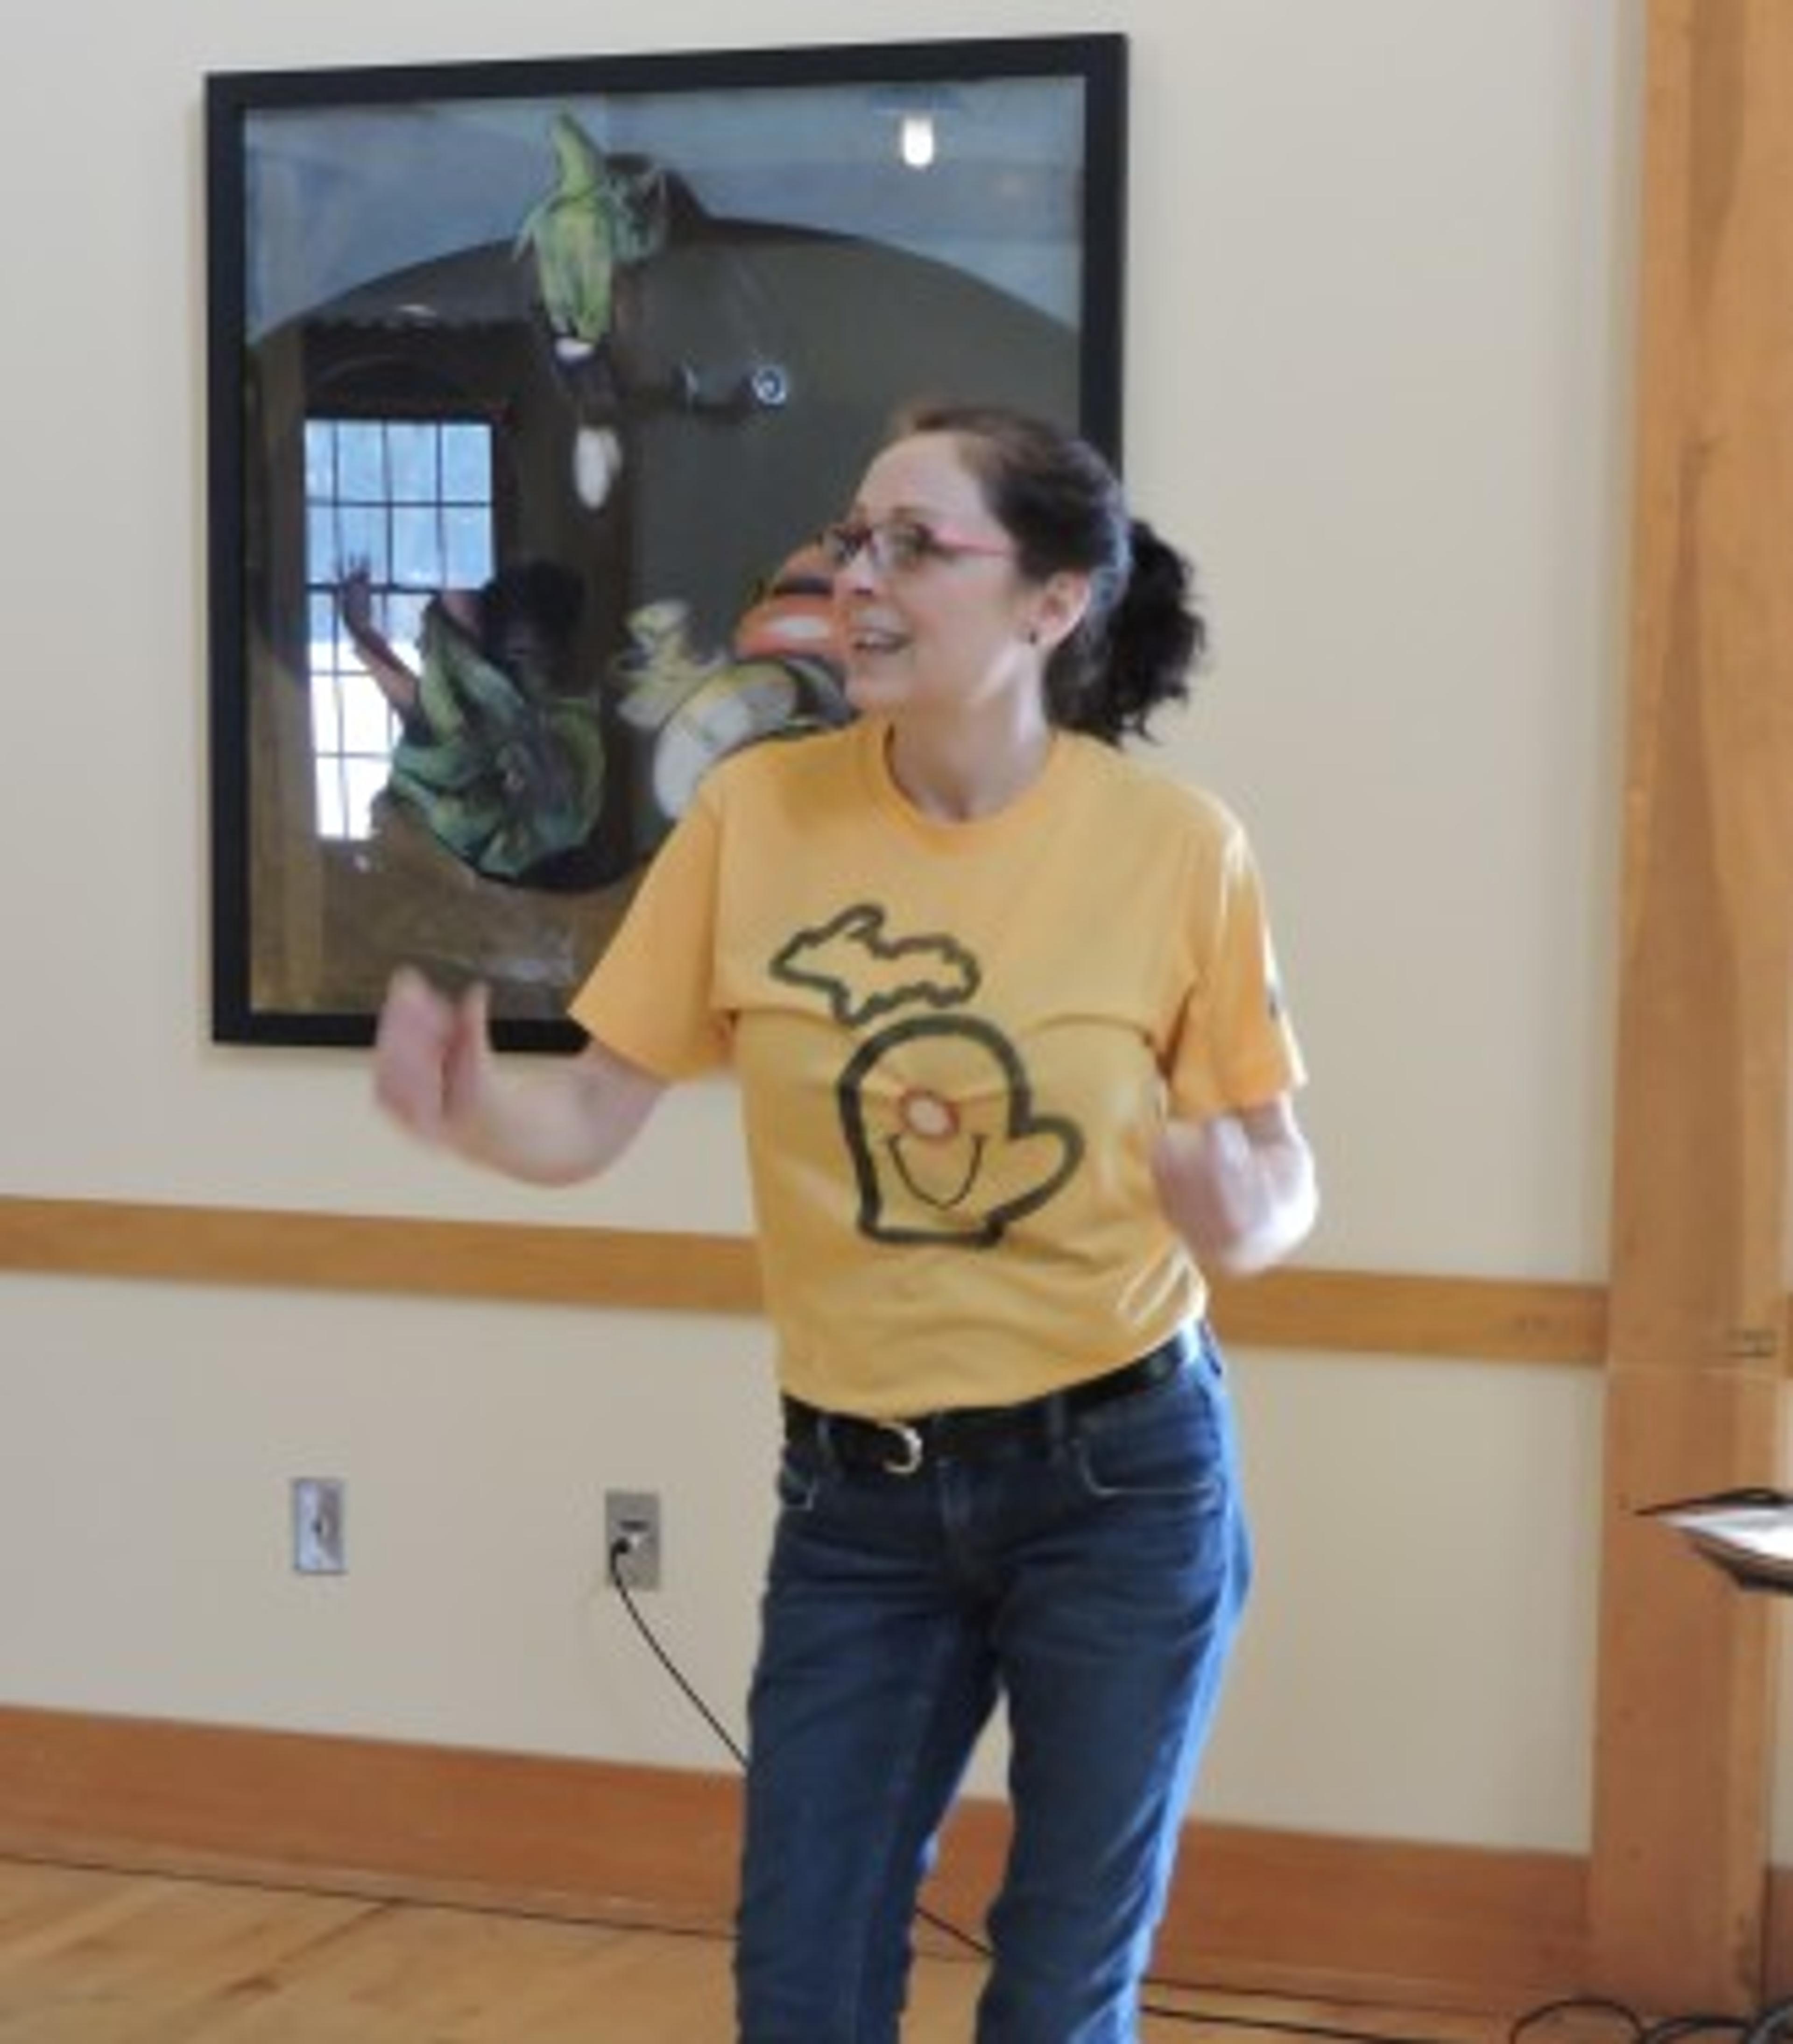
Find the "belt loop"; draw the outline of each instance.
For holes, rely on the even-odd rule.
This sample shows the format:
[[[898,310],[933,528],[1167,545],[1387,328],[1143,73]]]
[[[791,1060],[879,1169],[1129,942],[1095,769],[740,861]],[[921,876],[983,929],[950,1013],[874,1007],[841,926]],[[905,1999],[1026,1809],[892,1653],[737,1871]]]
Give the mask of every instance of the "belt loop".
[[[1050,1394],[1043,1402],[1042,1416],[1046,1446],[1054,1454],[1062,1450],[1072,1431],[1073,1415],[1069,1400],[1061,1393]]]
[[[1204,1316],[1196,1324],[1193,1331],[1193,1349],[1189,1361],[1201,1366],[1215,1379],[1224,1381],[1227,1373],[1224,1354],[1210,1322]]]
[[[813,1441],[825,1468],[832,1474],[838,1474],[842,1466],[834,1433],[832,1415],[818,1409],[815,1416]]]

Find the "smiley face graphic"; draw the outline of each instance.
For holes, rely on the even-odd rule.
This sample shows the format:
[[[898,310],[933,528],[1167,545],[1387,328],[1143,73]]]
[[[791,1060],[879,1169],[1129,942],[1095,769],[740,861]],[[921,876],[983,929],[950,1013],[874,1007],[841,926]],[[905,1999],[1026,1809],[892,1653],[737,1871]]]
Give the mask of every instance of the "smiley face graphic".
[[[838,1081],[837,1097],[859,1195],[858,1227],[873,1239],[896,1243],[934,1242],[970,1247],[994,1247],[1012,1221],[1046,1204],[1073,1174],[1083,1155],[1083,1139],[1073,1123],[1035,1111],[1026,1070],[1007,1037],[983,1022],[963,1016],[910,1017],[862,1043]]]

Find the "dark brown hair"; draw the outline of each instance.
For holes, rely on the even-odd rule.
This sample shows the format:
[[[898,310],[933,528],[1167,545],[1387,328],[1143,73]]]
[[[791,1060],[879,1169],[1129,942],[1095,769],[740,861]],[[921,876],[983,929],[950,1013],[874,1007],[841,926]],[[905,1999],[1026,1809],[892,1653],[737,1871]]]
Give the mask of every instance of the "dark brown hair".
[[[1042,421],[999,406],[927,402],[902,413],[893,437],[942,432],[955,437],[992,513],[1016,541],[1020,572],[1037,582],[1068,569],[1091,577],[1091,601],[1077,631],[1056,649],[1045,675],[1048,711],[1055,723],[1119,745],[1128,735],[1147,736],[1151,715],[1165,705],[1184,702],[1207,648],[1207,626],[1195,602],[1193,570],[1188,560],[1128,510],[1119,481],[1102,455],[1087,442]]]

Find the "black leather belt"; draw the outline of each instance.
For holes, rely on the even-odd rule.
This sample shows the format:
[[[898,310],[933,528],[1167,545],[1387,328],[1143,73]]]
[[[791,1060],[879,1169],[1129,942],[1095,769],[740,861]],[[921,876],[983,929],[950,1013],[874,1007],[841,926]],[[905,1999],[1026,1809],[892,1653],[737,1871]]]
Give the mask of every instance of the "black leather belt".
[[[787,1395],[782,1400],[785,1437],[790,1445],[816,1447],[849,1468],[901,1476],[913,1476],[933,1460],[972,1459],[1018,1443],[1046,1446],[1064,1438],[1074,1416],[1099,1406],[1141,1392],[1173,1376],[1192,1354],[1189,1338],[1181,1331],[1159,1347],[1122,1367],[1038,1398],[1008,1405],[956,1408],[903,1420],[875,1420],[828,1412]]]

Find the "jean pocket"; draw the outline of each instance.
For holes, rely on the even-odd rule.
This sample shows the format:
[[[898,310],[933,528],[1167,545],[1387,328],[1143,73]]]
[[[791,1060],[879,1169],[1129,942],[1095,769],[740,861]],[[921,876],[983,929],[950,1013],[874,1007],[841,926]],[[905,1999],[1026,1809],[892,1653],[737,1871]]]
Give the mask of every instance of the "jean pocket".
[[[1231,1481],[1231,1455],[1225,1411],[1211,1385],[1188,1375],[1164,1397],[1146,1394],[1122,1412],[1108,1412],[1079,1430],[1068,1445],[1082,1486],[1093,1498],[1173,1498],[1199,1506],[1217,1504],[1227,1496]]]

